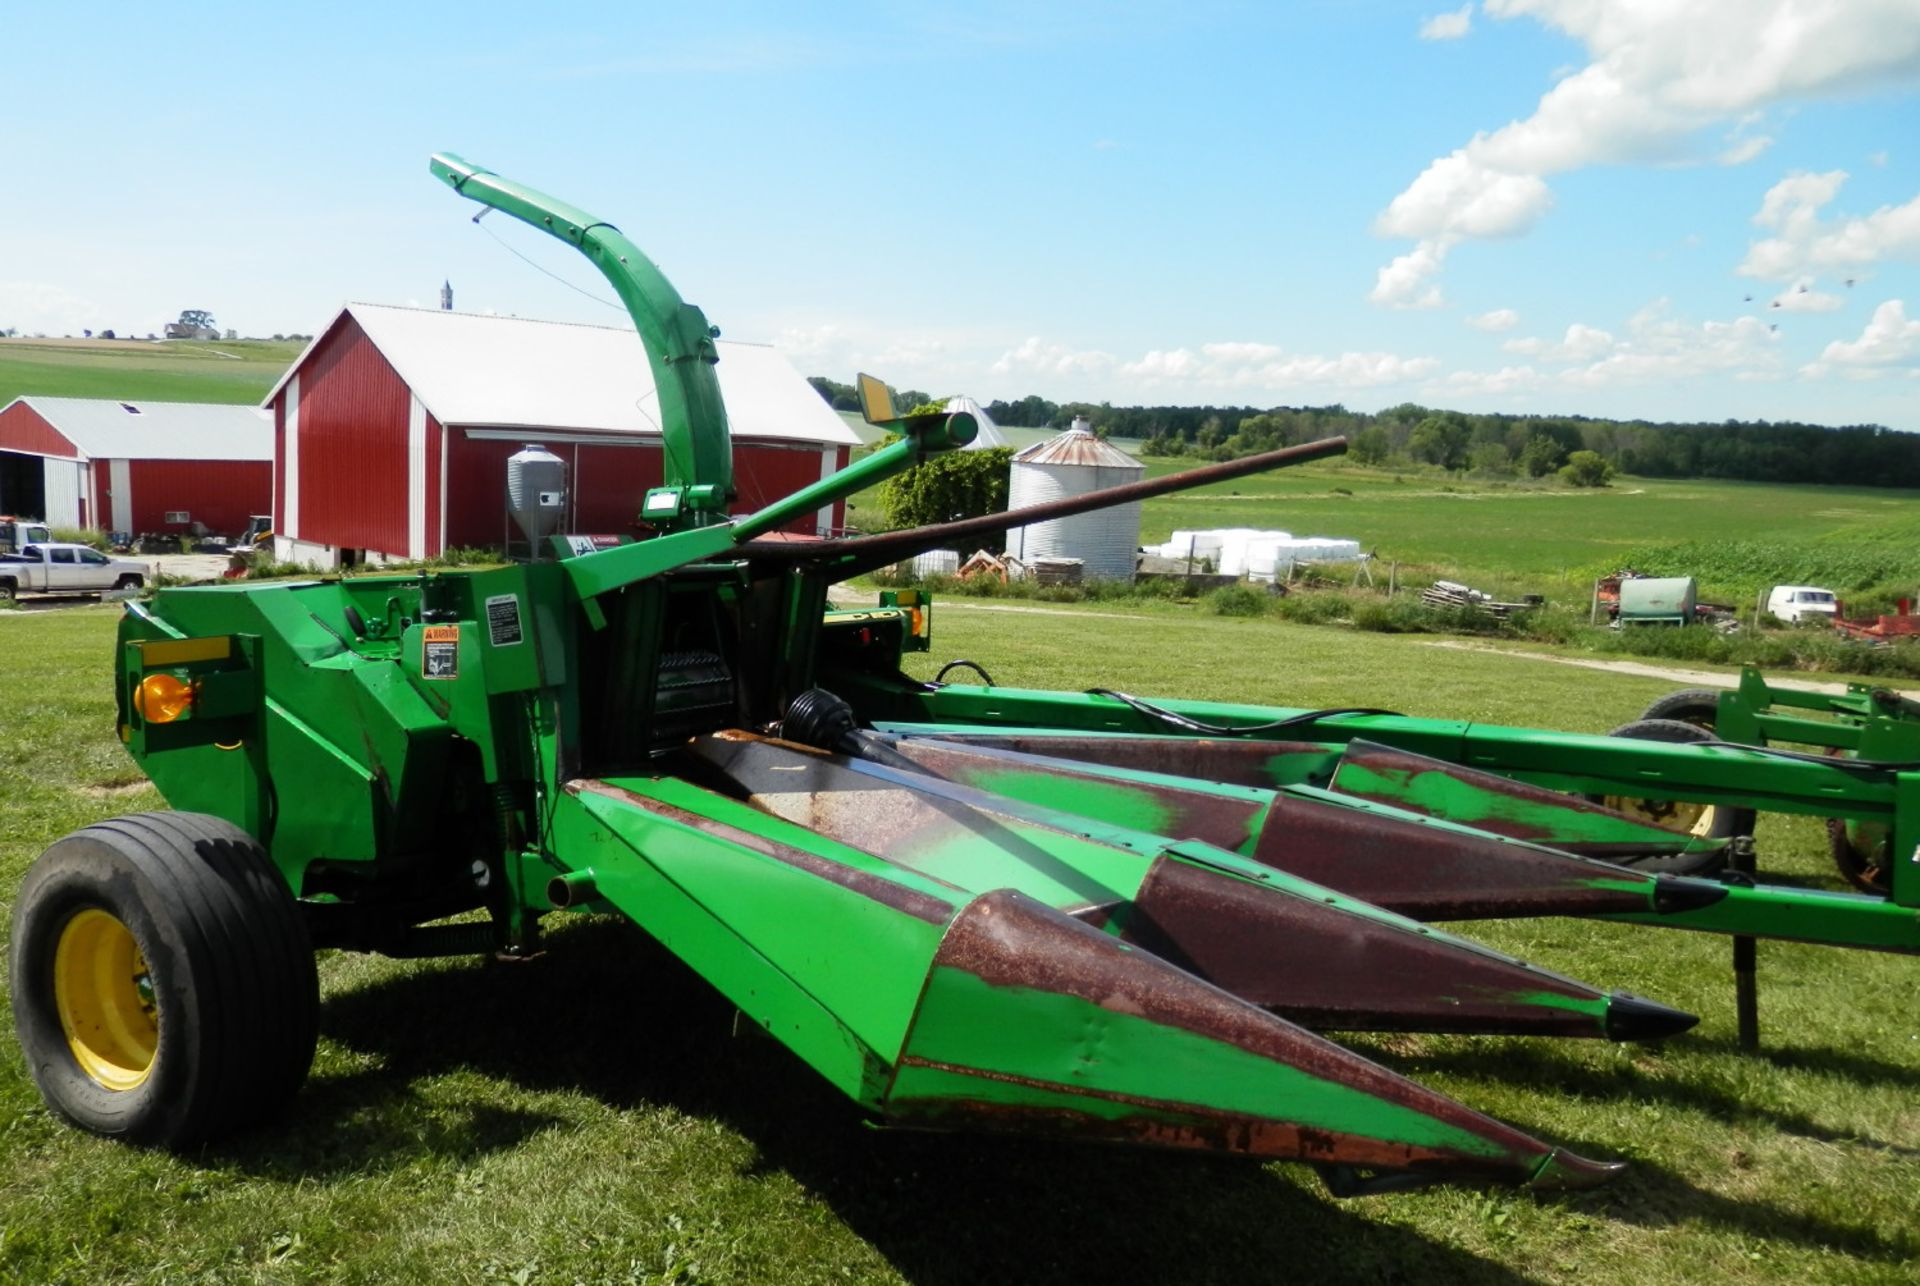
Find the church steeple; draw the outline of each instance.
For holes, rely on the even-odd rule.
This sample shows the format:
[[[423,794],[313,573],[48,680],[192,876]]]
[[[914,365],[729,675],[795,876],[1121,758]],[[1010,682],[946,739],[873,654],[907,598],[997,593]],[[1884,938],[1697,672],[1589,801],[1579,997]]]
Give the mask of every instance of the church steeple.
[[[442,310],[453,310],[453,292],[449,281],[444,281],[440,293],[440,306]]]

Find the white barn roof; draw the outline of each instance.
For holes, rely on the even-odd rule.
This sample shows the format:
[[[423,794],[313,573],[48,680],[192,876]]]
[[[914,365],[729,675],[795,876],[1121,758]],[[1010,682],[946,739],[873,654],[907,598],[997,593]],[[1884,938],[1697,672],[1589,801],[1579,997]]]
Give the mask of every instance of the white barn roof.
[[[243,405],[27,396],[18,398],[75,446],[85,459],[271,460],[273,449],[272,418],[258,407]]]
[[[443,425],[659,434],[658,408],[650,366],[641,339],[631,327],[607,327],[351,302],[344,307],[436,421]],[[719,360],[716,370],[734,437],[855,446],[860,440],[784,357],[769,346],[718,340]],[[308,356],[305,351],[263,401],[269,405]],[[318,334],[323,340],[339,321],[338,317]]]

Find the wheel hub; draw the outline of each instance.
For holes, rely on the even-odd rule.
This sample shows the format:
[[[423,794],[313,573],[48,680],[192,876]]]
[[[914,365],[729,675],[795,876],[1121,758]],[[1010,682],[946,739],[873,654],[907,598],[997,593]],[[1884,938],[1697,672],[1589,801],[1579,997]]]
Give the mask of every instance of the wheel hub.
[[[143,956],[130,930],[116,916],[92,907],[76,914],[63,928],[56,946],[53,974],[55,1004],[68,1045],[79,1067],[100,1087],[119,1092],[135,1089],[150,1076],[158,1044],[158,1015],[152,980]]]

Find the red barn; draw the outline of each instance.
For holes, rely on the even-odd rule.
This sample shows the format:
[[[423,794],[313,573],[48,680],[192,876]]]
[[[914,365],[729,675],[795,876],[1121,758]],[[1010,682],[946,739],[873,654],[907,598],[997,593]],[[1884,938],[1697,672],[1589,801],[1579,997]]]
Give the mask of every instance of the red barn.
[[[198,524],[213,533],[238,534],[247,527],[250,515],[268,513],[272,495],[272,421],[253,406],[22,396],[0,410],[0,512],[40,518],[50,524],[136,533],[187,530]]]
[[[325,568],[347,562],[426,558],[462,546],[503,546],[509,537],[505,503],[506,458],[528,443],[542,444],[569,464],[567,531],[617,534],[631,528],[645,490],[662,482],[663,464],[652,377],[641,341],[632,330],[410,308],[349,304],[317,337],[264,401],[273,418],[276,557]],[[738,513],[757,508],[843,467],[857,438],[786,359],[769,347],[722,341],[717,370],[731,426]],[[793,527],[811,534],[842,525],[844,510],[836,505]]]

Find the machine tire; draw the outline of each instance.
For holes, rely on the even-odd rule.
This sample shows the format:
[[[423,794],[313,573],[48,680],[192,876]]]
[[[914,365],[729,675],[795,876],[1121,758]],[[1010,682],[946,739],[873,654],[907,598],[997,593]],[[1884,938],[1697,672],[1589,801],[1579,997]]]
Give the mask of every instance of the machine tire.
[[[29,868],[12,916],[10,978],[16,1029],[30,1071],[51,1108],[78,1126],[104,1136],[177,1150],[253,1125],[281,1109],[301,1086],[311,1065],[318,1032],[318,988],[313,953],[298,907],[263,849],[241,830],[218,817],[155,811],[98,822],[58,840]]]
[[[1703,806],[1611,796],[1587,796],[1594,802],[1645,820],[1709,838],[1724,839],[1743,834],[1751,835],[1756,821],[1756,811],[1719,806]],[[1607,735],[1671,743],[1690,744],[1714,740],[1711,731],[1678,718],[1648,718],[1634,721],[1614,729]],[[1717,853],[1696,856],[1650,859],[1622,864],[1650,873],[1697,874],[1723,865]],[[1666,700],[1696,694],[1678,692]]]
[[[1863,892],[1884,896],[1890,895],[1891,887],[1889,864],[1890,838],[1883,829],[1852,829],[1843,818],[1830,818],[1826,822],[1830,852],[1838,872],[1849,884]]]
[[[1710,732],[1714,730],[1720,691],[1716,689],[1688,689],[1671,693],[1652,702],[1641,715],[1640,722],[1655,721],[1675,721],[1699,727]]]

